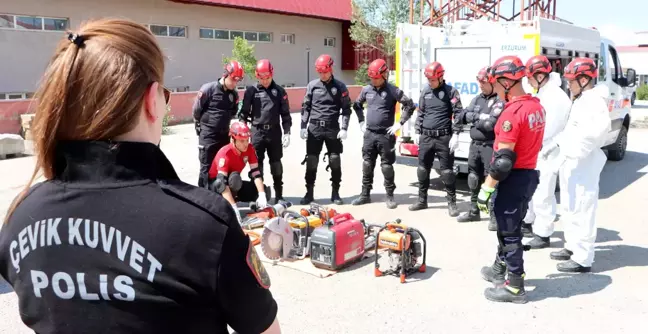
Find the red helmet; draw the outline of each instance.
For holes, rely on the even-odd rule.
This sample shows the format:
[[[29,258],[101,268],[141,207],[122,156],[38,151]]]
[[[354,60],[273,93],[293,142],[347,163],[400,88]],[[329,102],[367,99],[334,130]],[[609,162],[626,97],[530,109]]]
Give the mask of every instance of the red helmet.
[[[320,56],[316,59],[315,65],[316,71],[319,73],[325,73],[332,72],[334,62],[330,55],[324,54]]]
[[[490,79],[493,84],[496,81],[501,78],[517,81],[521,80],[525,75],[525,67],[520,58],[516,56],[503,56],[495,61],[491,67],[490,74]]]
[[[527,61],[526,66],[526,76],[530,78],[534,76],[535,74],[540,73],[548,74],[552,72],[552,67],[547,57],[543,55],[539,55],[532,57]]]
[[[564,75],[565,79],[570,80],[574,80],[581,76],[585,76],[593,79],[598,76],[596,63],[592,59],[588,58],[575,58],[565,67],[564,71]]]
[[[257,62],[255,70],[255,75],[257,79],[267,79],[272,77],[273,75],[273,67],[269,60],[267,59],[262,59]]]
[[[251,133],[250,129],[246,123],[242,122],[234,122],[230,127],[229,135],[234,138],[240,140],[250,139]]]
[[[371,79],[376,79],[383,78],[383,74],[388,71],[388,68],[386,63],[385,60],[381,59],[377,59],[370,63],[370,64],[367,71],[368,75]]]
[[[229,76],[236,81],[239,81],[243,79],[244,75],[244,70],[240,63],[234,60],[232,60],[224,66],[224,75],[222,76],[226,77]]]
[[[424,71],[424,75],[429,79],[437,79],[443,76],[445,72],[445,71],[442,65],[438,62],[434,62],[427,65]]]
[[[478,73],[476,77],[476,79],[480,82],[488,83],[489,81],[489,67],[483,67]]]

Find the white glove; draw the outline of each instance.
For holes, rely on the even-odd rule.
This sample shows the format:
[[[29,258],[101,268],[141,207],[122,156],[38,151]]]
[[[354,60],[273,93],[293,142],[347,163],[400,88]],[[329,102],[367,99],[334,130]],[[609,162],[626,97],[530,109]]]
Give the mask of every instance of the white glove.
[[[490,114],[480,113],[479,116],[479,120],[484,120],[490,118]]]
[[[388,133],[391,135],[395,135],[397,131],[399,131],[402,127],[401,123],[399,122],[398,122],[392,126],[388,129]]]
[[[420,134],[414,134],[412,138],[415,144],[418,145],[419,145],[420,139]]]
[[[283,135],[282,140],[283,148],[287,148],[290,144],[290,135],[291,134],[287,133]]]
[[[258,208],[263,208],[267,207],[267,201],[265,192],[259,192],[258,197],[256,201],[256,204]]]
[[[301,139],[306,140],[308,136],[308,132],[307,129],[301,129],[300,134]]]
[[[366,130],[366,123],[364,122],[360,122],[360,129],[363,134]]]
[[[347,130],[340,130],[337,135],[337,138],[341,140],[345,140],[347,137]]]
[[[449,144],[450,151],[451,153],[455,151],[458,148],[459,142],[458,134],[454,134],[451,138]]]
[[[242,218],[240,214],[240,212],[236,204],[233,204],[231,205],[235,213],[237,219],[240,225],[242,224]]]

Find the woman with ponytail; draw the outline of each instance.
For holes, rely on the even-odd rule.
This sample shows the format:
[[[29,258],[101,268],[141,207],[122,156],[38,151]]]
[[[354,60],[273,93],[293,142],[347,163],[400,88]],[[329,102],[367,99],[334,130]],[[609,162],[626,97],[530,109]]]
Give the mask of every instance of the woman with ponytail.
[[[13,287],[19,299],[20,314],[24,323],[38,333],[228,333],[228,326],[241,333],[279,333],[276,304],[269,289],[270,281],[249,239],[242,231],[232,208],[220,195],[182,182],[159,147],[163,120],[171,93],[163,86],[164,56],[155,38],[145,26],[126,20],[104,19],[85,23],[78,31],[68,33],[58,46],[45,72],[35,98],[35,117],[33,125],[36,165],[29,183],[10,206],[0,236],[0,273]],[[41,175],[45,181],[35,183]]]

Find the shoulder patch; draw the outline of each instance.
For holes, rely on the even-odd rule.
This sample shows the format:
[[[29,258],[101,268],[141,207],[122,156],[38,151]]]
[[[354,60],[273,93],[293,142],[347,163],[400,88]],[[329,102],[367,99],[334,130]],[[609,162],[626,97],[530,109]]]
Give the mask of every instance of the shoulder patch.
[[[348,96],[348,91],[344,91],[342,94],[343,98],[344,97]]]
[[[269,289],[271,284],[269,276],[258,255],[254,246],[250,240],[247,253],[246,260],[248,266],[250,270],[260,286],[265,289]]]
[[[222,166],[223,168],[225,164],[225,160],[224,158],[220,158],[218,162],[218,167],[222,168]]]
[[[502,130],[505,132],[510,132],[512,129],[512,123],[509,121],[507,120],[503,122],[502,126]]]
[[[459,100],[455,97],[451,99],[451,103],[454,104],[456,104],[458,101]]]

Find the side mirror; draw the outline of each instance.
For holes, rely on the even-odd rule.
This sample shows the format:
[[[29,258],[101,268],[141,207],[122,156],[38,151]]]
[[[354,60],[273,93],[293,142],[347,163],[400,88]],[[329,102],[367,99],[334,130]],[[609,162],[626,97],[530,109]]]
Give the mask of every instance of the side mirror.
[[[634,87],[636,84],[636,71],[633,69],[627,69],[627,73],[626,77],[627,81],[627,86],[630,87]]]

